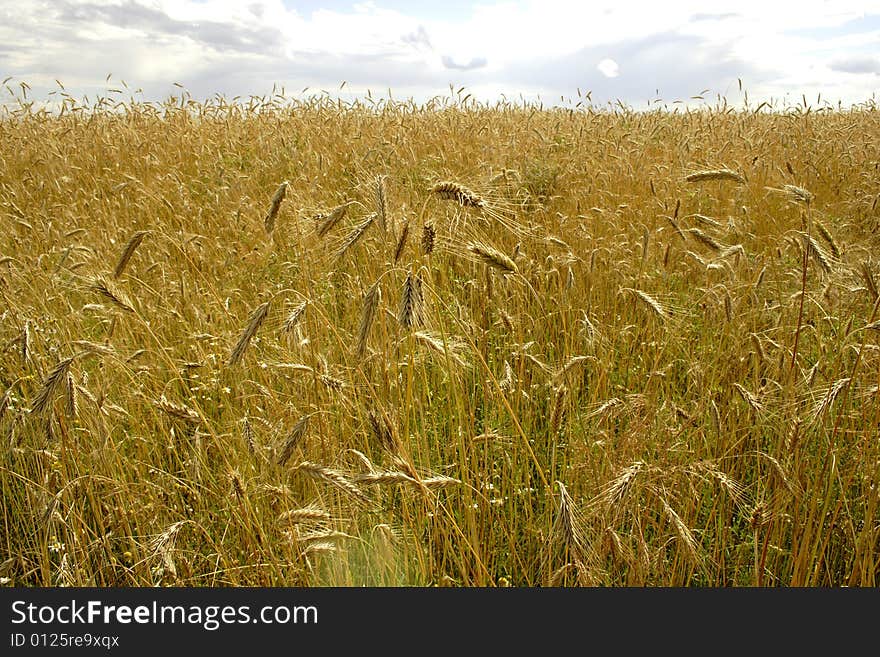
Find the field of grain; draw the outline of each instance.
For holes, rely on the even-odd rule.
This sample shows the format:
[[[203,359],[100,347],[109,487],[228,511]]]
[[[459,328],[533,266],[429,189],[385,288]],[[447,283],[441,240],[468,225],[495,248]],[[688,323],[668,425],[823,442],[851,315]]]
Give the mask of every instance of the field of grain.
[[[61,114],[40,112],[23,99],[0,116],[0,491],[0,576],[4,585],[372,586],[876,586],[880,580],[880,294],[880,114],[873,105],[837,111],[706,108],[678,112],[599,108],[558,109],[452,100],[427,103],[296,101],[275,97],[195,102],[184,94],[161,104],[63,101]]]

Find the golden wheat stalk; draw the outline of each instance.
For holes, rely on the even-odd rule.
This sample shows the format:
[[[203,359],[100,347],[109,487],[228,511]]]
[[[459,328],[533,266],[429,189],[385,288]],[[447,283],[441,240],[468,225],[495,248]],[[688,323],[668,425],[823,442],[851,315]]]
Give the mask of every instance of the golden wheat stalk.
[[[345,386],[345,381],[325,373],[318,376],[318,380],[327,388],[335,392],[341,391]]]
[[[144,230],[135,232],[131,237],[125,246],[114,270],[113,278],[118,279],[123,273],[136,250],[150,231]]]
[[[336,259],[341,260],[345,253],[361,240],[363,236],[375,220],[378,215],[373,213],[360,223],[347,234],[337,252]]]
[[[812,203],[814,196],[809,190],[799,186],[789,184],[785,184],[782,188],[765,187],[766,190],[782,195],[792,202],[797,203],[802,203],[808,206]]]
[[[550,435],[554,436],[560,432],[565,414],[565,401],[568,390],[563,384],[556,389],[549,422]]]
[[[231,470],[228,474],[234,493],[239,500],[243,500],[246,496],[246,487],[245,483],[241,477],[240,473],[235,470]]]
[[[358,358],[362,358],[366,350],[367,343],[371,327],[372,327],[381,298],[381,291],[380,282],[376,281],[368,291],[364,298],[359,326],[357,344],[355,352]]]
[[[316,229],[318,237],[323,237],[345,216],[347,209],[353,202],[349,201],[341,204],[333,209],[325,215],[319,215],[318,218],[319,223]]]
[[[441,475],[433,475],[435,476],[426,477],[421,479],[421,486],[429,490],[439,489],[462,484],[461,480],[452,477]]]
[[[398,262],[404,251],[407,243],[410,227],[410,222],[408,218],[404,223],[399,237],[396,246],[393,260],[395,264]]]
[[[249,416],[246,415],[242,420],[242,435],[248,448],[249,453],[253,456],[256,452],[256,445],[254,431]]]
[[[470,242],[467,247],[469,251],[473,253],[483,262],[491,267],[498,269],[506,273],[516,273],[518,270],[516,263],[508,256],[495,248],[481,242]]]
[[[525,351],[518,351],[515,355],[530,362],[540,370],[548,374],[552,374],[553,372],[552,368],[535,356]]]
[[[508,361],[504,360],[504,375],[498,380],[499,388],[502,392],[509,393],[514,391],[516,384],[516,378],[513,372],[513,370]]]
[[[232,366],[240,362],[252,339],[259,329],[266,317],[268,313],[270,302],[265,302],[256,308],[252,313],[246,326],[231,353],[227,365]]]
[[[173,556],[176,541],[181,529],[188,521],[184,520],[173,523],[170,525],[150,542],[149,547],[154,557],[158,556],[161,559],[165,569],[177,578],[177,571]]]
[[[760,363],[765,363],[767,360],[766,354],[763,345],[759,336],[754,333],[750,333],[750,337],[755,349],[756,354]]]
[[[436,229],[432,223],[427,223],[423,225],[421,241],[421,251],[424,256],[428,256],[434,251],[436,239]]]
[[[724,249],[723,245],[713,238],[697,228],[691,228],[687,230],[695,239],[711,250],[716,252],[720,252]]]
[[[718,221],[712,218],[702,214],[698,213],[694,213],[686,216],[685,218],[691,218],[695,219],[698,223],[717,229],[722,227],[722,224]]]
[[[688,182],[703,182],[713,180],[730,180],[742,184],[746,181],[742,174],[732,169],[704,169],[705,170],[691,172],[683,178]]]
[[[574,368],[583,364],[591,360],[595,360],[595,358],[591,356],[581,355],[577,355],[570,358],[554,375],[553,379],[554,383],[559,384],[564,377]]]
[[[456,351],[461,349],[461,345],[448,342],[441,337],[425,331],[417,331],[414,335],[417,340],[421,343],[444,358],[448,357],[452,362],[461,367],[467,367],[469,363]]]
[[[725,180],[743,184],[746,182],[744,176],[736,171],[726,168],[714,169],[697,171],[689,174],[684,178],[688,182],[721,181]]]
[[[578,572],[578,568],[577,563],[567,562],[552,572],[549,582],[549,586],[552,588],[561,587],[565,582],[566,577],[569,572]]]
[[[386,180],[387,176],[381,175],[376,177],[374,191],[376,214],[377,221],[384,234],[387,230],[387,195]]]
[[[684,233],[675,219],[669,216],[665,216],[665,217],[672,227],[683,241],[687,241],[686,240]]]
[[[291,457],[295,448],[299,445],[305,435],[308,428],[310,415],[305,415],[297,421],[287,436],[284,447],[281,454],[278,458],[277,462],[279,466],[283,466]]]
[[[796,484],[786,472],[785,469],[779,461],[771,455],[763,452],[758,452],[760,456],[764,457],[771,465],[773,471],[788,493],[792,494],[796,492],[797,488]]]
[[[401,325],[406,328],[411,328],[422,324],[422,310],[423,302],[421,278],[408,272],[404,285],[400,309],[398,316],[398,320]]]
[[[126,312],[134,313],[135,311],[131,303],[122,292],[117,289],[108,281],[102,277],[98,276],[92,280],[91,285],[92,289],[107,299],[117,307]]]
[[[663,496],[659,496],[662,505],[667,516],[672,523],[679,541],[684,553],[692,564],[699,564],[701,561],[699,545],[693,534],[678,514],[668,503]]]
[[[358,501],[368,503],[370,501],[350,479],[343,473],[333,469],[325,467],[315,463],[304,461],[295,468],[295,471],[301,472],[313,479],[327,483],[332,485]]]
[[[745,251],[744,247],[740,244],[735,244],[722,248],[718,253],[718,258],[723,259],[735,254],[739,256],[745,256]]]
[[[65,379],[66,386],[65,389],[65,410],[68,417],[72,419],[77,417],[78,413],[78,401],[77,386],[73,376],[69,369],[68,370]]]
[[[860,261],[860,273],[867,289],[871,297],[872,301],[876,301],[880,295],[874,274],[871,267],[867,261]]]
[[[824,240],[827,242],[835,259],[840,260],[841,256],[841,250],[832,234],[825,224],[816,220],[815,224]]]
[[[585,556],[587,542],[585,537],[584,522],[582,517],[563,482],[557,480],[556,484],[559,490],[559,500],[552,530],[554,537],[571,551],[576,561],[583,560]]]
[[[851,377],[845,377],[834,382],[828,389],[826,393],[823,397],[810,411],[810,417],[814,423],[819,421],[826,412],[833,404],[842,391],[850,385]]]
[[[739,392],[741,396],[756,413],[762,413],[764,409],[763,405],[757,396],[750,392],[738,383],[733,383],[734,388]]]
[[[716,480],[719,484],[730,496],[736,503],[742,504],[745,498],[747,491],[747,487],[719,468],[716,464],[709,461],[704,461],[697,465],[703,471]]]
[[[265,364],[269,367],[283,371],[301,372],[314,373],[314,368],[303,363],[289,362],[273,362]]]
[[[798,232],[802,239],[804,249],[812,256],[814,260],[825,273],[829,273],[833,271],[833,266],[831,258],[816,240],[814,237],[806,233]]]
[[[360,474],[355,477],[355,481],[359,484],[370,486],[375,486],[390,485],[402,483],[413,485],[420,485],[418,480],[406,473],[398,471],[380,471]]]
[[[104,356],[116,356],[116,351],[108,345],[100,344],[85,340],[76,340],[71,343],[80,348],[79,355],[83,355],[94,354]]]
[[[290,332],[299,323],[305,311],[308,301],[302,301],[301,303],[294,307],[285,320],[284,325],[284,332]]]
[[[587,414],[585,419],[591,419],[595,417],[599,417],[603,415],[612,408],[615,408],[624,404],[623,400],[617,397],[615,397],[605,401],[600,404],[591,412]]]
[[[479,208],[486,207],[487,203],[485,199],[472,190],[456,182],[450,181],[440,181],[431,186],[430,191],[439,197],[444,199],[453,200],[463,206]]]
[[[377,471],[376,467],[364,453],[356,449],[349,449],[349,453],[353,454],[363,465],[366,469],[367,472],[375,472]]]
[[[335,543],[331,541],[321,541],[308,543],[302,553],[311,571],[315,568],[308,559],[309,555],[322,554],[329,554],[337,551],[337,547]]]
[[[269,210],[267,212],[264,218],[264,226],[267,233],[272,233],[274,229],[276,221],[280,208],[282,202],[286,194],[288,186],[288,182],[284,180],[278,187],[272,198]]]
[[[371,410],[368,414],[368,420],[372,434],[378,443],[391,454],[395,454],[399,451],[393,427],[383,413],[377,413]]]
[[[810,205],[814,197],[812,193],[803,187],[787,184],[783,186],[783,192],[793,201],[802,203],[806,205]]]
[[[657,299],[643,291],[632,288],[623,288],[624,290],[632,293],[660,318],[661,320],[666,321],[670,318],[669,312]]]
[[[609,508],[615,506],[624,501],[632,490],[636,480],[640,474],[647,470],[647,465],[641,461],[636,461],[619,471],[615,477],[604,486],[602,488],[599,495],[590,504],[598,503]]]
[[[156,402],[157,407],[171,417],[180,420],[189,424],[197,424],[201,422],[201,416],[194,410],[185,405],[173,402],[169,400],[163,395]]]
[[[30,320],[25,320],[23,328],[20,337],[20,348],[21,360],[26,363],[29,361],[31,353],[31,324]]]
[[[51,407],[52,402],[61,385],[66,382],[70,367],[76,358],[76,356],[61,360],[52,370],[47,377],[31,404],[30,413],[37,415],[41,414]]]

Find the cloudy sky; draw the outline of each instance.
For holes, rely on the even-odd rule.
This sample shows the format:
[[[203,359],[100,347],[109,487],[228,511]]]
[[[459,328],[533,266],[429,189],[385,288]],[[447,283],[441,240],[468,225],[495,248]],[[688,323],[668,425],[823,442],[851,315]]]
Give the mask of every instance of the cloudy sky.
[[[59,80],[74,97],[104,95],[123,82],[143,100],[160,100],[184,87],[195,97],[267,95],[276,84],[291,96],[324,91],[347,98],[363,94],[421,101],[463,86],[478,100],[539,98],[546,104],[577,103],[579,89],[598,105],[619,100],[638,109],[659,98],[666,104],[700,95],[711,101],[721,94],[734,104],[740,102],[739,79],[753,104],[771,99],[796,105],[804,93],[811,105],[821,99],[846,104],[868,101],[880,85],[880,0],[801,0],[797,3],[750,0],[637,2],[630,0],[567,2],[556,0],[448,0],[441,2],[297,0],[0,0],[0,78],[11,77],[7,85],[29,84],[31,98],[47,98]]]

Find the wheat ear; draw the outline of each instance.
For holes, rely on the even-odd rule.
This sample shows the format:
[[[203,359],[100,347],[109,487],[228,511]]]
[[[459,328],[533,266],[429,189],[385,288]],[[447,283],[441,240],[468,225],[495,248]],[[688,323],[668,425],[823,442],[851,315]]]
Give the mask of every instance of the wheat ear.
[[[256,308],[252,313],[247,325],[243,331],[231,353],[228,363],[229,366],[233,366],[241,360],[249,345],[251,340],[258,330],[265,319],[269,309],[270,302],[265,302]]]

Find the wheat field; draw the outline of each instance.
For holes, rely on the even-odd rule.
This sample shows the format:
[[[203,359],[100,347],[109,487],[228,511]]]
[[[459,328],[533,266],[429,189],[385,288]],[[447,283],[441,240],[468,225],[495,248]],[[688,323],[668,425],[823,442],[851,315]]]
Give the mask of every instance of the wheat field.
[[[451,98],[425,103],[264,97],[197,101],[184,92],[160,104],[104,98],[87,104],[64,94],[58,112],[41,111],[22,97],[0,119],[0,490],[0,578],[14,586],[876,586],[880,577],[880,330],[877,245],[880,226],[880,113],[870,104],[849,110],[705,108],[638,112],[624,107],[565,109]]]

